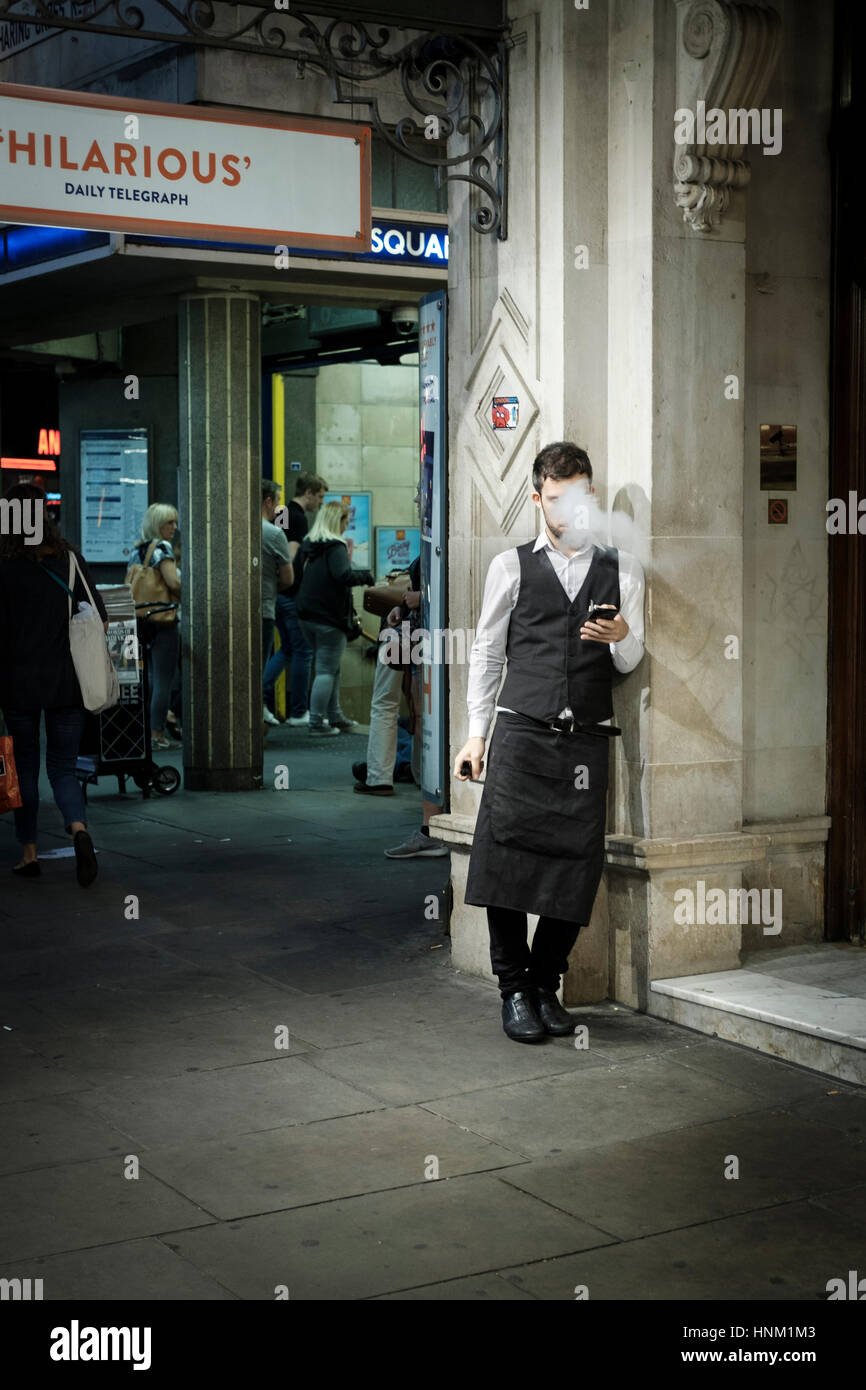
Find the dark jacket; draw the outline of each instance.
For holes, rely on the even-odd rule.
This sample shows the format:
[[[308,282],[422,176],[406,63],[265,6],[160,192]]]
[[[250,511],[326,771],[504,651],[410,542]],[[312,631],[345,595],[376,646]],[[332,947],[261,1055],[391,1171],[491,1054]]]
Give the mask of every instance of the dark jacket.
[[[286,538],[289,543],[296,542],[300,546],[306,538],[308,527],[308,515],[298,503],[293,500],[288,503],[288,526],[285,532]],[[293,584],[288,590],[277,592],[277,602],[282,598],[296,599],[300,586],[302,576],[299,571],[301,567],[294,563],[295,577]]]
[[[339,540],[311,541],[308,536],[301,544],[299,552],[303,566],[301,582],[296,601],[298,618],[306,621],[315,622],[343,629],[346,621],[349,591],[353,586],[374,584],[374,577],[369,570],[356,569],[351,565],[345,543]]]
[[[423,604],[419,604],[416,609],[409,609],[404,601],[401,606],[403,620],[408,618],[410,635],[421,626]],[[411,562],[409,569],[409,591],[421,591],[420,555]]]
[[[81,694],[69,647],[68,595],[41,567],[50,568],[64,583],[68,582],[69,556],[45,555],[40,563],[28,557],[0,562],[0,706],[17,711],[82,706]],[[96,589],[94,579],[82,557],[76,552],[79,565],[85,575],[102,621],[107,617],[104,604]],[[77,574],[74,588],[75,600],[88,601],[85,587]]]

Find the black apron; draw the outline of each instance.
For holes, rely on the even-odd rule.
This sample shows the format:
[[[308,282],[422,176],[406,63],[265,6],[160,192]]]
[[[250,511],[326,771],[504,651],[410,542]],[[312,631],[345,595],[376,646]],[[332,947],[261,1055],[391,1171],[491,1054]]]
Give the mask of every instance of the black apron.
[[[475,906],[503,906],[583,924],[589,922],[604,863],[609,754],[609,735],[556,732],[516,714],[499,712],[488,751],[486,779],[477,818],[464,901]]]

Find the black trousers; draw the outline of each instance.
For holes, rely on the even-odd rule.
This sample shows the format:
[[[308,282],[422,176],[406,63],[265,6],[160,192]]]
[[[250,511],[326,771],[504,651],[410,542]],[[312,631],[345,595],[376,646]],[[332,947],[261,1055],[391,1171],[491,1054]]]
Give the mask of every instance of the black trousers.
[[[530,949],[527,942],[528,924],[526,912],[498,906],[487,906],[487,912],[490,940],[491,967],[499,980],[500,992],[503,998],[521,990],[538,986],[555,991],[559,988],[561,975],[567,970],[568,957],[577,937],[581,924],[546,916],[540,916]]]

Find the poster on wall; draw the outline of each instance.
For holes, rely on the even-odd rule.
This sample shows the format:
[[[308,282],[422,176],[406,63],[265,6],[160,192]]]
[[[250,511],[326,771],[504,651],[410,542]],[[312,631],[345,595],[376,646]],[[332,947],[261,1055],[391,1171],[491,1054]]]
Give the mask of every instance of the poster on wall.
[[[422,298],[419,305],[419,353],[422,625],[431,636],[426,645],[427,660],[422,666],[422,732],[421,785],[424,798],[441,807],[445,802],[447,790],[446,685],[441,639],[437,642],[434,634],[445,631],[446,521],[446,441],[447,419],[445,397],[446,301],[443,291]]]
[[[344,540],[353,542],[351,560],[352,565],[357,568],[371,568],[372,553],[371,506],[371,491],[346,493],[326,492],[323,502],[338,501],[349,507],[349,523],[344,535]]]
[[[408,527],[393,527],[377,526],[375,530],[376,536],[376,563],[373,569],[378,581],[383,581],[388,574],[396,570],[406,570],[419,554],[420,546],[420,528],[416,526]]]
[[[148,430],[143,428],[80,430],[79,437],[81,515],[81,549],[88,563],[129,563],[148,502]]]

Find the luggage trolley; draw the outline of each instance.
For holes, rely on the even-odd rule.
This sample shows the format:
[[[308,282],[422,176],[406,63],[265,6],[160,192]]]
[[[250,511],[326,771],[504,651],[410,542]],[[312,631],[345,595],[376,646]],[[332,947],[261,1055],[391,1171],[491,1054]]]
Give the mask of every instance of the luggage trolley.
[[[136,605],[130,586],[98,586],[109,617],[108,638],[109,650],[118,675],[120,695],[119,703],[101,714],[88,716],[76,771],[84,790],[104,775],[117,776],[119,792],[125,792],[127,777],[131,778],[146,799],[153,789],[163,795],[172,795],[180,785],[180,773],[172,766],[160,767],[153,761],[149,715],[149,689],[145,648],[144,624],[151,613],[177,608],[175,604],[158,603]]]

